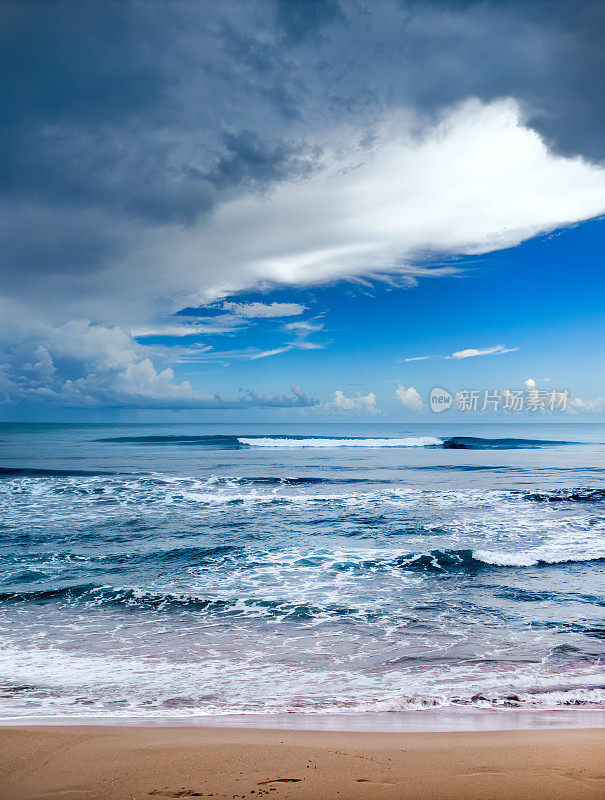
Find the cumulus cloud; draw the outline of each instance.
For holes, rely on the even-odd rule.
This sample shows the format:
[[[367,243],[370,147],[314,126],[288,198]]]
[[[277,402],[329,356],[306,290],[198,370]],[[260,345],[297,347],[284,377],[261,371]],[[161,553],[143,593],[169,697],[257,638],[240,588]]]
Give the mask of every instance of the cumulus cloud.
[[[486,355],[503,354],[516,351],[520,348],[508,348],[503,345],[496,345],[496,346],[480,349],[470,348],[452,353],[448,358],[457,359],[462,359]]]
[[[376,397],[374,393],[370,391],[366,396],[359,393],[352,397],[346,397],[342,390],[335,390],[332,401],[326,404],[324,408],[341,413],[356,412],[373,415],[379,413],[379,411],[376,406]]]
[[[421,411],[424,405],[421,397],[417,390],[413,387],[406,388],[400,384],[395,391],[397,397],[403,406],[412,411]]]
[[[195,390],[189,381],[176,382],[173,369],[169,367],[159,368],[153,361],[162,361],[163,351],[142,347],[121,328],[95,325],[86,320],[74,320],[62,326],[39,324],[24,328],[9,340],[0,342],[3,363],[0,372],[0,396],[4,402],[31,402],[61,406],[100,407],[181,408],[306,407],[316,405],[317,401],[308,397],[298,386],[293,386],[290,395],[260,395],[251,391],[244,391],[239,399],[231,400],[216,394],[208,394]]]

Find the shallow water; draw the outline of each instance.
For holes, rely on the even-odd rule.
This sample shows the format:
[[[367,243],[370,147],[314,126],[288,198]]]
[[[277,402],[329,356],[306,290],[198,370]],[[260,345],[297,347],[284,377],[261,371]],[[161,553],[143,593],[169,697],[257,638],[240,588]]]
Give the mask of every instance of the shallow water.
[[[211,715],[285,714],[374,714],[385,711],[598,709],[603,707],[603,611],[605,590],[605,425],[124,425],[7,425],[0,426],[0,679],[1,717],[199,718]]]

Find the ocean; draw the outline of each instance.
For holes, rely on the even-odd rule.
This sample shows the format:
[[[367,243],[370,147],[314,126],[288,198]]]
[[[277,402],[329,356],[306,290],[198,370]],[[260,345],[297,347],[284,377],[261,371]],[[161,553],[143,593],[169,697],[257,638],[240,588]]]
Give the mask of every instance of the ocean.
[[[5,719],[208,719],[264,715],[353,715],[420,712],[594,710],[605,706],[603,609],[605,601],[605,424],[274,424],[82,425],[6,423],[0,426],[0,718]]]

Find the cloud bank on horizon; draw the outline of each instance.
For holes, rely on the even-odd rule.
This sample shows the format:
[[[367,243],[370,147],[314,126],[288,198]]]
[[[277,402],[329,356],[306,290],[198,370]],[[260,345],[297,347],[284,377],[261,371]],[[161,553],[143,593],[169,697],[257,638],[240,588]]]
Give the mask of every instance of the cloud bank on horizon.
[[[605,66],[605,10],[600,2],[431,3],[418,1],[280,0],[156,3],[9,2],[1,4],[4,60],[10,76],[0,201],[3,207],[0,312],[2,319],[0,393],[5,401],[89,407],[192,408],[320,408],[376,414],[376,394],[331,389],[332,399],[321,404],[296,386],[289,392],[238,392],[235,400],[213,390],[208,375],[193,382],[175,377],[174,365],[235,361],[264,362],[282,354],[325,348],[317,338],[324,325],[304,303],[272,298],[272,289],[310,287],[350,280],[412,285],[420,280],[445,278],[461,270],[457,257],[493,252],[605,213],[605,150],[598,76]],[[216,349],[213,336],[231,337],[270,321],[280,325],[284,341]],[[452,352],[454,360],[517,350],[500,345]],[[400,388],[399,402],[411,412],[423,407],[417,390]],[[242,293],[261,290],[266,299],[241,300]]]

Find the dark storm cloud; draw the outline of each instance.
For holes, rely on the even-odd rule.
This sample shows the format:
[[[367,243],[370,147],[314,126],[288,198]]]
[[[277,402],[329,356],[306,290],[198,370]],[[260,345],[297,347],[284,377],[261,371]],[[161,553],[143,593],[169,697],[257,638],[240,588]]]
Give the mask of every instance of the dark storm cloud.
[[[370,135],[382,114],[410,108],[421,125],[448,106],[472,95],[484,100],[510,94],[522,101],[531,122],[558,150],[600,160],[605,154],[603,87],[605,71],[605,5],[599,0],[557,0],[526,2],[406,2],[399,0],[274,0],[171,2],[88,2],[84,0],[1,3],[2,70],[6,80],[0,182],[9,217],[3,267],[13,273],[95,273],[113,256],[164,225],[190,225],[239,193],[265,190],[277,181],[308,175],[319,161],[322,135],[345,124]],[[26,292],[25,282],[6,279],[5,288]]]
[[[179,221],[190,222],[211,208],[223,192],[240,182],[269,182],[284,176],[289,159],[296,173],[303,167],[290,146],[278,137],[262,137],[245,125],[257,126],[255,106],[260,102],[272,107],[277,117],[285,115],[290,100],[279,84],[277,64],[241,37],[215,3],[94,3],[70,2],[5,4],[0,8],[3,18],[3,69],[10,78],[5,104],[4,159],[0,177],[5,197],[74,204],[78,208],[103,206],[154,223]],[[259,51],[253,59],[246,47]]]
[[[401,7],[411,13],[408,22],[413,34],[408,43],[419,67],[415,96],[419,105],[431,108],[455,99],[462,94],[472,94],[487,101],[503,95],[517,97],[524,105],[530,122],[557,151],[568,154],[580,154],[597,161],[605,157],[603,96],[605,91],[605,4],[599,0],[500,0],[496,2],[445,2],[432,4],[399,2]]]
[[[223,188],[244,185],[264,185],[276,180],[289,177],[303,177],[312,171],[314,159],[318,152],[312,149],[302,150],[291,143],[281,143],[271,147],[252,131],[244,130],[236,133],[225,133],[222,138],[227,153],[207,172],[194,171],[197,177],[209,181],[214,187]]]
[[[282,30],[289,41],[296,44],[307,37],[320,31],[323,26],[337,19],[342,19],[341,9],[338,0],[276,0],[275,4],[278,29]]]

